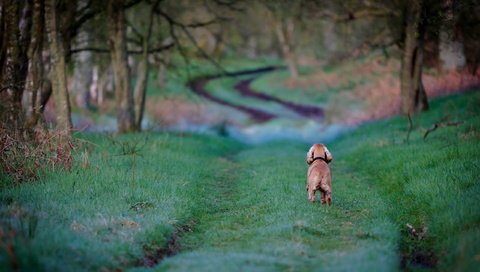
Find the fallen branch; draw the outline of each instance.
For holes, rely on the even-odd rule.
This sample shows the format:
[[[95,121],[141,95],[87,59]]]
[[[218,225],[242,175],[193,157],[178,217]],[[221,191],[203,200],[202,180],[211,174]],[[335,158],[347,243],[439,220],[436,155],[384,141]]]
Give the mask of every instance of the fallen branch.
[[[433,126],[426,131],[423,137],[424,141],[430,133],[438,129],[439,128],[444,127],[457,126],[462,124],[463,122],[461,121],[457,121],[459,122],[440,122],[433,124]]]

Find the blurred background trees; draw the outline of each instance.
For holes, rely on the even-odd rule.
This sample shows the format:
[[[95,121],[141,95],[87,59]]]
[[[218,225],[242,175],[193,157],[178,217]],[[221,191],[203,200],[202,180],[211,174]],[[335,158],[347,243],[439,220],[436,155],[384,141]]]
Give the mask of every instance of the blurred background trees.
[[[428,109],[428,101],[422,79],[422,70],[425,65],[442,69],[456,69],[467,68],[475,75],[480,58],[479,9],[474,0],[458,1],[454,0],[328,1],[319,0],[279,1],[205,0],[201,1],[139,0],[110,1],[106,4],[91,0],[36,0],[14,1],[5,0],[0,3],[0,93],[2,126],[14,130],[32,128],[42,121],[42,114],[52,93],[54,102],[56,128],[70,135],[72,126],[71,106],[84,111],[95,111],[114,96],[118,132],[140,131],[142,127],[149,74],[155,74],[159,83],[165,85],[165,71],[179,68],[178,58],[188,65],[196,59],[204,59],[217,64],[221,58],[257,58],[261,56],[277,57],[283,59],[294,81],[302,77],[302,65],[309,63],[329,64],[366,55],[375,50],[383,50],[387,56],[400,59],[402,64],[399,73],[402,103],[401,110],[406,115]]]

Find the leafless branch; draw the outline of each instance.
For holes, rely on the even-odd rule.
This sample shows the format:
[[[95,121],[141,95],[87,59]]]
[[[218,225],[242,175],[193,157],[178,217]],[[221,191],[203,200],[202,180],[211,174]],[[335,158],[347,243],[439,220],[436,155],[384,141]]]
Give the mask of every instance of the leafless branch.
[[[331,20],[337,22],[346,22],[366,18],[374,18],[383,17],[394,16],[398,15],[390,10],[376,9],[365,9],[363,10],[351,11],[343,14],[339,14],[333,11],[329,10],[324,10],[317,14],[318,17],[325,19]]]
[[[216,61],[207,54],[198,44],[192,35],[188,30],[186,27],[182,27],[182,29],[192,43],[202,56],[204,58],[209,61],[216,67],[224,73],[227,74],[229,73]]]
[[[89,2],[84,8],[80,10],[78,18],[69,26],[69,30],[68,31],[72,33],[76,33],[78,29],[80,29],[84,23],[85,23],[89,20],[94,17],[101,12],[101,10],[93,8],[92,3],[93,2]]]
[[[204,58],[210,62],[216,67],[224,73],[228,73],[221,65],[207,54],[198,44],[193,36],[188,29],[196,27],[202,27],[207,25],[212,24],[212,21],[202,23],[188,24],[183,24],[175,20],[166,13],[160,9],[156,9],[156,13],[163,17],[169,24],[172,37],[179,46],[180,52],[185,59],[186,54],[184,53],[175,32],[175,26],[180,28],[186,35],[187,37]],[[189,63],[187,60],[187,64]]]
[[[76,48],[71,50],[72,55],[73,54],[78,53],[84,51],[89,51],[99,53],[109,53],[110,49],[103,48],[89,47],[85,47],[83,48]],[[158,53],[172,48],[174,46],[174,42],[166,45],[155,48],[149,49],[148,52],[150,54],[154,53]],[[127,53],[130,54],[140,54],[144,51],[140,49],[141,50],[128,50]]]
[[[137,46],[142,46],[142,42],[143,44],[142,40],[138,40],[134,38],[130,38],[128,37],[127,36],[126,41]]]
[[[130,8],[143,1],[141,0],[131,0],[131,1],[125,4],[124,7],[126,9]]]
[[[222,6],[227,8],[233,11],[240,12],[245,12],[245,9],[238,6],[239,1],[233,0],[234,1],[229,1],[213,0],[213,2],[219,6]]]
[[[424,135],[423,139],[425,140],[429,134],[433,132],[439,128],[443,127],[456,126],[460,125],[464,122],[460,121],[456,121],[458,122],[444,122],[434,123],[432,127],[428,129],[427,130]]]
[[[164,13],[159,9],[157,9],[154,11],[158,14],[162,15],[162,16],[168,23],[169,28],[169,32],[176,45],[178,46],[179,52],[183,59],[187,65],[187,73],[189,76],[190,72],[190,71],[188,67],[190,66],[190,62],[187,56],[186,52],[179,39],[175,31],[175,23],[173,19],[169,16]]]
[[[127,24],[138,39],[141,41],[145,38],[144,37],[135,27],[129,20],[126,20]]]

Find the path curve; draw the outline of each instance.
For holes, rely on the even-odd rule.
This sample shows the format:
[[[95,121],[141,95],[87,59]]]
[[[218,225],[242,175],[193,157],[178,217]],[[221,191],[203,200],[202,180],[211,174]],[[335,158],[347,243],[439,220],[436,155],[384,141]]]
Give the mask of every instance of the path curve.
[[[311,117],[324,119],[324,112],[323,108],[313,106],[297,104],[292,102],[282,100],[282,99],[266,94],[254,91],[251,87],[251,82],[256,78],[251,78],[249,79],[243,80],[236,84],[234,88],[244,96],[248,96],[252,97],[266,101],[269,101],[277,103],[305,117]]]
[[[239,110],[249,115],[258,122],[265,122],[278,117],[277,115],[255,108],[241,105],[237,105],[213,95],[204,88],[208,81],[224,77],[233,77],[247,75],[257,75],[274,71],[283,67],[270,66],[260,68],[240,71],[232,73],[228,72],[216,75],[206,76],[192,80],[187,84],[193,92],[213,102]],[[276,97],[256,92],[251,89],[250,84],[256,78],[251,78],[249,79],[241,81],[233,87],[242,95],[253,97],[260,100],[277,103],[305,117],[314,118],[324,118],[324,110],[319,107],[298,104],[282,100]]]
[[[236,109],[246,113],[250,115],[254,119],[259,122],[266,122],[278,116],[264,111],[249,107],[240,105],[233,104],[228,101],[224,100],[214,96],[207,91],[204,87],[207,82],[213,78],[204,78],[198,79],[193,81],[189,84],[194,93],[216,103]]]

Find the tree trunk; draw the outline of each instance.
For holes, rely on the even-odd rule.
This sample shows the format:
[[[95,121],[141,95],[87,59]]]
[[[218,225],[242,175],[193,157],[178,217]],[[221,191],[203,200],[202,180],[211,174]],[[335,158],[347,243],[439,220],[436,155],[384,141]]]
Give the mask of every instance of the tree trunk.
[[[428,102],[422,80],[423,54],[423,32],[421,20],[422,10],[422,0],[413,0],[408,6],[406,17],[405,36],[402,60],[401,75],[400,74],[401,86],[401,95],[402,105],[401,109],[403,114],[407,115],[428,109]]]
[[[439,58],[441,62],[441,68],[447,70],[453,70],[462,69],[466,64],[466,59],[464,51],[464,46],[463,42],[461,38],[455,35],[455,32],[459,30],[456,28],[458,19],[454,13],[454,0],[444,0],[445,15],[446,23],[444,23],[440,26],[439,35]]]
[[[275,29],[276,35],[281,48],[282,53],[284,58],[287,63],[288,68],[290,72],[292,79],[297,80],[299,75],[298,67],[294,50],[294,24],[292,19],[288,18],[283,22],[279,19],[274,19]]]
[[[45,17],[46,27],[49,44],[51,63],[51,73],[52,89],[55,101],[55,107],[57,115],[56,119],[57,121],[57,128],[64,136],[70,136],[72,127],[70,106],[68,90],[67,89],[65,52],[64,43],[62,42],[59,30],[59,19],[60,17],[56,9],[57,0],[46,0],[45,7]]]
[[[75,94],[75,100],[78,107],[83,110],[90,110],[91,106],[90,92],[90,88],[92,83],[93,77],[92,52],[87,51],[83,51],[78,53],[75,57],[75,66],[73,84],[73,91]],[[88,40],[88,33],[85,31],[79,33],[77,39],[80,43]],[[88,45],[88,42],[86,42],[82,45],[84,46]]]
[[[147,25],[147,31],[143,39],[142,50],[143,50],[142,54],[141,61],[138,66],[137,83],[135,89],[135,110],[137,118],[136,121],[136,127],[138,131],[141,131],[141,124],[143,119],[145,107],[146,91],[147,84],[148,80],[149,68],[148,58],[149,42],[151,36],[154,14],[155,9],[159,2],[160,1],[156,1],[156,3],[152,6],[151,11]]]
[[[108,12],[110,39],[110,51],[111,55],[115,86],[115,95],[117,111],[118,132],[122,133],[135,131],[135,119],[133,97],[133,92],[130,86],[130,76],[127,58],[126,31],[126,22],[125,13],[123,5],[123,1],[109,0],[108,7]]]
[[[29,2],[11,1],[5,1],[2,6],[2,30],[1,28],[2,36],[0,70],[0,104],[1,113],[0,116],[3,126],[12,130],[17,131],[23,128],[23,114],[21,101],[23,92],[25,87],[25,81],[27,73],[28,61],[27,53],[28,47],[28,42],[30,38],[31,18],[30,14],[31,8]]]
[[[142,59],[138,65],[137,72],[138,70],[137,77],[137,82],[135,88],[135,104],[136,120],[135,124],[137,131],[141,131],[141,125],[144,113],[145,105],[146,93],[146,89],[148,78],[148,71],[149,69],[147,48],[146,48],[144,43],[144,50],[142,54]]]
[[[32,19],[32,33],[29,51],[29,57],[30,61],[27,90],[29,91],[29,110],[28,108],[29,116],[26,126],[30,128],[34,127],[38,122],[43,111],[43,105],[41,104],[42,98],[42,89],[44,74],[44,68],[42,56],[43,48],[44,22],[44,0],[34,0],[34,3]]]

